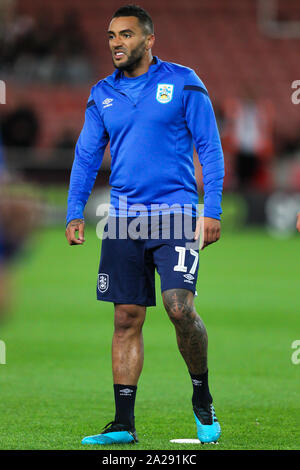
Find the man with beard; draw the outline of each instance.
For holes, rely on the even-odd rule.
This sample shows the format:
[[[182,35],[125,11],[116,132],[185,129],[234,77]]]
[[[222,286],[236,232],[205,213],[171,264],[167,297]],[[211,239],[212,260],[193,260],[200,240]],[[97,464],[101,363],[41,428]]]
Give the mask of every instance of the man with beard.
[[[221,432],[214,410],[208,384],[207,353],[207,335],[205,327],[195,310],[194,299],[198,268],[199,245],[188,249],[189,242],[199,239],[200,221],[204,221],[201,249],[220,238],[220,221],[224,163],[222,150],[213,110],[206,88],[192,69],[164,61],[152,56],[154,41],[153,23],[148,13],[140,7],[130,5],[121,8],[114,14],[108,29],[108,36],[115,72],[95,85],[88,100],[84,126],[76,146],[69,191],[66,236],[70,245],[81,245],[85,242],[83,211],[98,172],[106,146],[109,141],[111,153],[111,208],[110,217],[118,227],[115,236],[103,238],[97,288],[97,299],[114,303],[114,331],[112,349],[112,360],[116,414],[114,420],[107,425],[101,434],[85,437],[82,444],[112,444],[137,442],[134,419],[134,406],[138,380],[143,366],[143,342],[142,329],[146,313],[146,307],[155,305],[155,293],[154,276],[156,268],[160,276],[163,301],[167,313],[175,328],[178,346],[190,374],[193,387],[192,404],[200,442],[216,442]],[[193,140],[203,169],[204,189],[204,216],[197,219],[198,196],[193,163]],[[141,226],[156,217],[157,224],[155,236],[146,231],[139,237],[121,234],[121,225],[129,229],[138,211]],[[175,236],[175,218],[191,220],[191,235]],[[161,237],[164,217],[168,217],[169,237]]]

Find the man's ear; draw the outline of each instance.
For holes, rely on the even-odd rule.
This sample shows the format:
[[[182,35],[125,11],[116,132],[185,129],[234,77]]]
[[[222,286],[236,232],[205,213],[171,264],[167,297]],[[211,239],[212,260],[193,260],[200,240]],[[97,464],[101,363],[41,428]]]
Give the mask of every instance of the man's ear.
[[[148,50],[152,49],[153,46],[155,42],[155,36],[152,34],[147,37],[147,41],[146,48]]]

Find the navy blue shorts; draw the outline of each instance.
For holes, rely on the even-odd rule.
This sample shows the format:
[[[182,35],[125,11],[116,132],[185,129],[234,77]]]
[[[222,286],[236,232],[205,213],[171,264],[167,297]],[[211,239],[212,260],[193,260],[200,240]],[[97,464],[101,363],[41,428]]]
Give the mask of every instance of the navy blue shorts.
[[[147,217],[143,217],[144,222],[136,224],[137,219],[131,218],[109,218],[108,222],[113,230],[105,226],[104,231],[109,236],[103,237],[97,287],[97,299],[122,304],[130,304],[148,306],[156,306],[155,283],[155,268],[159,274],[161,283],[161,291],[178,288],[190,290],[195,294],[199,261],[199,243],[192,240],[196,225],[196,218],[180,214],[171,214],[169,219],[164,219],[160,216],[155,219]]]

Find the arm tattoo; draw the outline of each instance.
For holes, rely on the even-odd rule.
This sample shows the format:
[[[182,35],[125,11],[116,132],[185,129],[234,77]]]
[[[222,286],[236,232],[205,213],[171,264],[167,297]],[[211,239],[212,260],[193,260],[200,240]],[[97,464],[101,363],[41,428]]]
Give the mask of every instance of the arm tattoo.
[[[70,221],[68,225],[68,227],[73,227],[78,225],[79,224],[84,223],[84,220],[82,219],[74,219]]]

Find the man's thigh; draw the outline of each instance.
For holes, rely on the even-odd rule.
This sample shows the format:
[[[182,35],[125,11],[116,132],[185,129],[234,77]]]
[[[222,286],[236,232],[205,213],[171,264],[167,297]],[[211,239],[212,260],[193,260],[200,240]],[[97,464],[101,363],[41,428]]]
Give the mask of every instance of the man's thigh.
[[[98,275],[97,290],[97,299],[100,300],[113,302],[116,304],[125,304],[149,306],[155,305],[155,287],[154,276],[155,270],[152,258],[149,253],[145,253],[145,242],[141,240],[123,239],[114,239],[106,238],[102,240],[101,256]]]
[[[177,214],[170,217],[169,227],[169,231],[165,231],[166,235],[155,245],[155,241],[150,242],[153,249],[153,259],[161,280],[161,291],[163,292],[169,289],[186,289],[195,293],[198,272],[199,260],[199,243],[193,239],[196,226],[196,218],[181,214]],[[168,225],[165,220],[161,224]]]
[[[195,294],[198,273],[199,261],[199,250],[191,249],[181,245],[165,244],[154,250],[153,256],[155,265],[160,276],[161,284],[161,291],[163,292],[170,289],[185,289]]]

